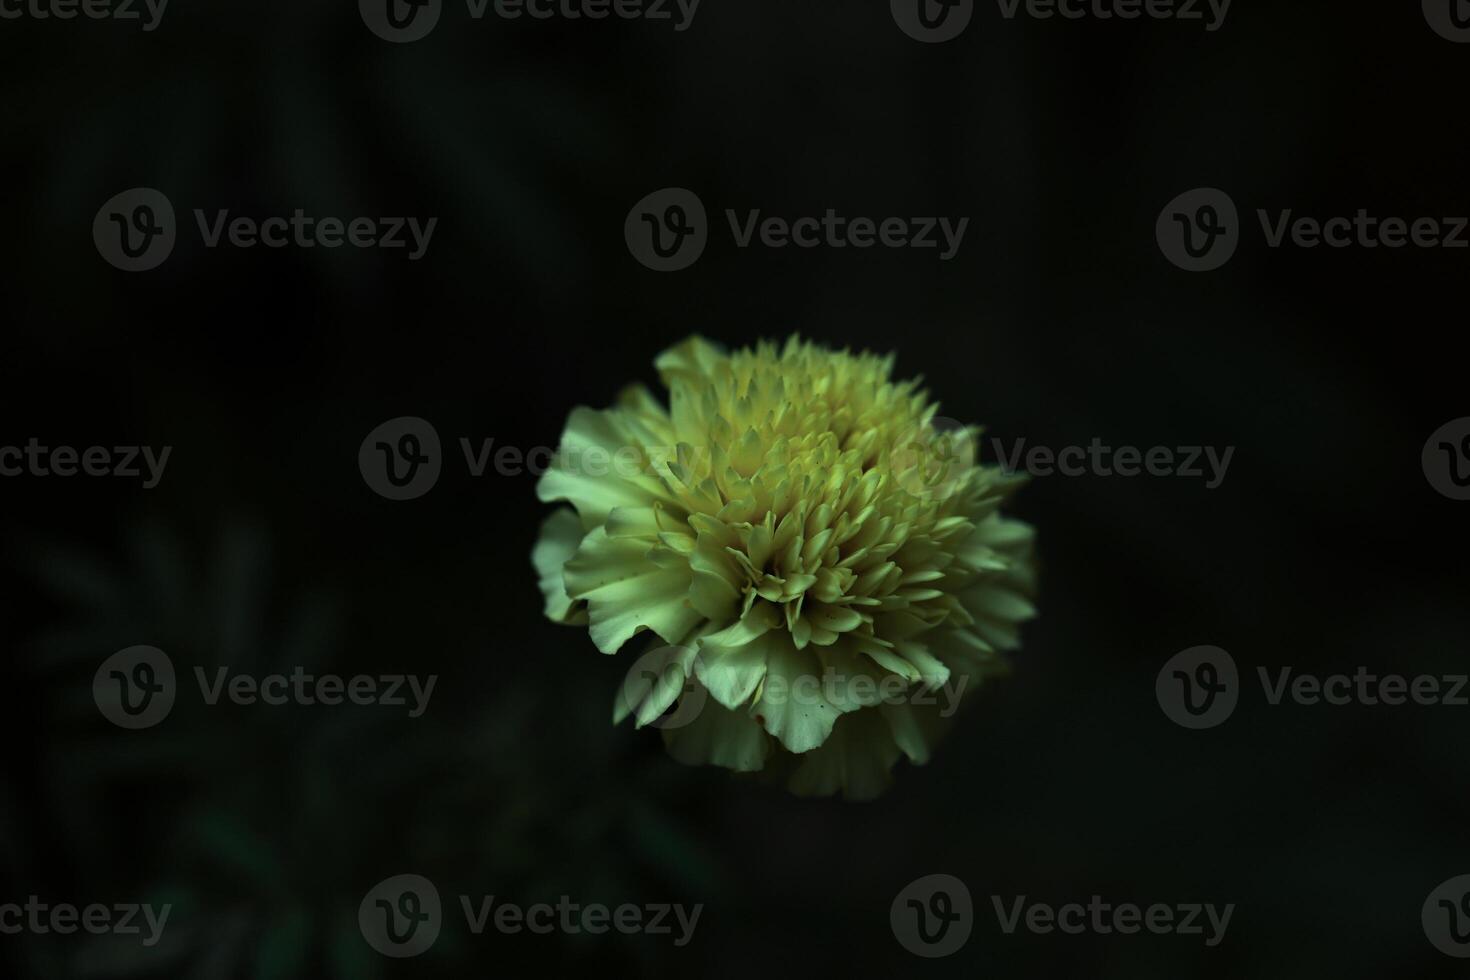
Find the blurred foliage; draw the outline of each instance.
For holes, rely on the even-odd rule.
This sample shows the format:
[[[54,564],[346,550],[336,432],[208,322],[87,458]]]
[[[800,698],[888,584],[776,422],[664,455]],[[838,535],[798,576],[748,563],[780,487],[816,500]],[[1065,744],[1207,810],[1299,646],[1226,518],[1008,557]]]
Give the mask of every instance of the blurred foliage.
[[[674,766],[619,773],[617,741],[607,736],[608,693],[575,676],[553,690],[503,689],[456,716],[444,676],[422,718],[408,719],[405,707],[207,704],[192,674],[195,666],[261,676],[295,669],[350,677],[381,658],[343,651],[339,608],[320,587],[295,590],[275,578],[268,532],[250,524],[226,524],[208,555],[196,556],[163,526],[151,524],[134,533],[123,561],[48,547],[34,571],[66,609],[65,620],[34,638],[28,651],[52,676],[60,731],[41,748],[42,789],[59,853],[30,852],[9,863],[17,881],[44,879],[59,869],[36,867],[37,859],[61,860],[75,895],[125,895],[176,908],[156,950],[108,936],[75,944],[29,943],[31,975],[57,978],[174,975],[199,979],[324,977],[371,980],[389,965],[366,946],[357,929],[357,904],[372,884],[405,868],[431,877],[445,894],[447,925],[430,962],[444,971],[473,962],[475,938],[460,924],[457,894],[493,894],[524,904],[570,895],[581,902],[717,894],[721,872],[705,846],[665,804],[680,791]],[[175,659],[179,690],[174,709],[158,727],[133,733],[110,729],[90,700],[90,678],[101,650],[128,644],[126,637],[143,637]],[[589,782],[549,779],[569,745],[575,746]],[[569,963],[608,958],[608,949],[583,942],[561,950]]]

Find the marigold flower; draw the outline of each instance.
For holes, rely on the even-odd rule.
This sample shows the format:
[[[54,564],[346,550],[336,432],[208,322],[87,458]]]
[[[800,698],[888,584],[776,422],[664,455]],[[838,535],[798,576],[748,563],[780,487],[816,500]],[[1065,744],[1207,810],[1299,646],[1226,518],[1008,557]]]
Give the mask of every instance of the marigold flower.
[[[883,791],[900,754],[922,765],[954,712],[936,692],[957,696],[1005,670],[1004,653],[1019,647],[1019,624],[1034,616],[1033,529],[999,512],[1022,480],[974,460],[977,428],[944,427],[919,380],[891,381],[893,357],[832,351],[798,339],[727,353],[697,336],[662,354],[655,363],[670,396],[667,407],[642,384],[625,390],[610,410],[574,409],[555,461],[537,486],[540,500],[571,503],[546,519],[533,554],[548,617],[560,623],[587,623],[597,649],[611,655],[645,630],[658,638],[644,664],[659,678],[617,704],[615,722],[633,714],[639,726],[656,722],[677,701],[699,703],[692,717],[661,727],[671,755],[683,762],[776,772],[799,794],[869,798]]]

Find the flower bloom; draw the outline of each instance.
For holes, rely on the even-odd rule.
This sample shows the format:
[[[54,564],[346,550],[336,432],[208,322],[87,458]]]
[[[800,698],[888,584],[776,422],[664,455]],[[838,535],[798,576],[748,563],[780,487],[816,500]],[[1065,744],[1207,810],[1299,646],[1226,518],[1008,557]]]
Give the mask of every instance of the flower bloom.
[[[548,617],[560,623],[585,623],[598,650],[615,654],[639,633],[653,633],[650,661],[660,680],[619,701],[614,721],[633,714],[638,725],[654,723],[677,701],[698,703],[692,719],[661,727],[670,753],[684,763],[773,772],[799,794],[869,798],[882,792],[900,755],[922,765],[953,714],[952,700],[1005,670],[1004,654],[1019,647],[1019,625],[1034,615],[1033,529],[999,512],[1021,480],[974,460],[977,429],[944,429],[919,381],[892,381],[893,357],[831,351],[798,339],[727,353],[697,336],[662,354],[655,364],[669,395],[667,407],[645,386],[630,387],[610,410],[573,409],[554,463],[537,484],[541,501],[570,503],[547,518],[533,553]]]

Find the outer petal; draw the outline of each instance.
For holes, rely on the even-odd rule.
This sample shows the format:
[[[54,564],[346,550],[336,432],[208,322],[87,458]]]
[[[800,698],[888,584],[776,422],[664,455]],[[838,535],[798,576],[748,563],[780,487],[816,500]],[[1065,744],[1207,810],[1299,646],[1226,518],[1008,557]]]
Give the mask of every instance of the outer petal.
[[[609,512],[618,507],[646,507],[665,496],[658,480],[649,474],[627,472],[626,450],[643,448],[627,436],[617,421],[616,411],[599,411],[580,406],[571,412],[556,458],[537,484],[538,498],[545,502],[568,501],[575,507],[586,531],[603,524]]]
[[[700,614],[688,605],[690,577],[687,568],[661,567],[648,558],[650,543],[637,537],[609,538],[602,527],[586,535],[575,556],[565,564],[565,585],[570,598],[587,600],[591,637],[601,652],[614,653],[641,628],[651,629],[669,644],[680,644],[701,620]]]
[[[971,545],[984,544],[993,556],[1000,556],[1008,561],[1004,572],[992,572],[964,590],[959,597],[964,610],[974,621],[970,628],[988,645],[1002,651],[1018,649],[1020,642],[1020,624],[1034,617],[1037,612],[1027,597],[1035,592],[1034,530],[1024,523],[994,516],[978,524],[970,540]]]
[[[714,698],[727,708],[734,709],[743,707],[766,676],[769,655],[779,639],[779,634],[769,633],[742,646],[724,647],[702,643],[696,670],[700,679],[709,689]]]
[[[900,755],[899,750],[877,709],[866,709],[843,717],[824,745],[802,757],[800,765],[787,782],[792,792],[804,796],[829,796],[840,791],[845,798],[852,800],[870,800],[882,794],[891,781],[891,768]]]
[[[913,763],[921,765],[928,762],[933,748],[948,729],[950,719],[941,717],[939,707],[932,705],[915,705],[906,700],[881,706],[879,712],[888,726],[895,744]]]
[[[771,749],[771,741],[758,724],[742,711],[730,711],[712,698],[708,698],[698,716],[686,726],[664,730],[665,743],[671,756],[680,762],[689,765],[713,764],[737,771],[747,772],[761,770]]]
[[[661,353],[655,360],[655,365],[666,386],[671,387],[676,380],[696,382],[712,377],[727,360],[725,352],[701,336],[695,335]]]
[[[965,609],[974,619],[971,629],[996,650],[1009,651],[1020,648],[1020,625],[1036,615],[1035,608],[1010,582],[984,582],[966,591],[960,598]]]
[[[750,710],[754,717],[791,752],[802,753],[815,749],[827,740],[841,711],[826,699],[822,690],[822,667],[816,656],[808,651],[797,651],[786,633],[769,633],[775,640],[770,644],[767,659],[767,677],[761,693]]]
[[[763,602],[754,606],[747,616],[726,629],[703,638],[699,644],[699,656],[695,663],[696,672],[715,699],[731,710],[744,706],[765,676],[767,660],[773,644],[780,636],[771,632],[779,624],[779,618],[773,607]]]
[[[579,604],[567,595],[563,574],[563,566],[575,553],[584,536],[582,525],[575,512],[568,508],[560,508],[542,523],[538,540],[532,551],[532,560],[539,577],[539,585],[544,598],[544,612],[549,619],[561,623],[587,623],[586,610],[576,608]]]
[[[641,728],[662,716],[684,691],[696,653],[692,647],[665,647],[653,649],[634,665],[641,676],[630,676],[619,690],[614,706],[614,724],[621,723],[630,713],[635,715],[635,727]]]
[[[848,713],[883,703],[884,692],[893,679],[890,672],[876,667],[870,658],[854,650],[854,644],[844,637],[834,646],[820,650],[818,654],[830,676],[824,681],[823,694],[840,712]]]
[[[980,682],[992,677],[1006,676],[1010,670],[1008,663],[1001,654],[972,631],[966,628],[935,630],[929,643],[932,652],[950,668],[952,683],[955,678],[968,678],[968,690],[972,690]]]

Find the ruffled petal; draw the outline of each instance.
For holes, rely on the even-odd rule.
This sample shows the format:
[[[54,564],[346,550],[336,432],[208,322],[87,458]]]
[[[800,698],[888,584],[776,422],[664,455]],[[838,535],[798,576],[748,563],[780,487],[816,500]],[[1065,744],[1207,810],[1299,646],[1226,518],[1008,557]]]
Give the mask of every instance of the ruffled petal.
[[[648,560],[649,543],[637,537],[612,538],[600,527],[586,536],[572,559],[565,563],[565,586],[570,598],[586,600],[592,640],[603,653],[614,653],[636,633],[645,628],[652,630],[667,643],[678,644],[702,621],[700,615],[687,603],[690,580],[688,569],[662,567]]]
[[[872,800],[882,794],[890,786],[892,768],[901,753],[877,710],[865,710],[843,717],[825,744],[802,757],[799,766],[787,782],[791,792],[801,796],[830,796],[840,792],[846,799],[858,801]]]
[[[771,750],[771,740],[756,722],[742,711],[731,711],[710,697],[695,718],[683,727],[663,729],[665,744],[671,756],[680,762],[689,765],[715,765],[741,772],[750,772],[762,769]]]
[[[622,685],[614,704],[614,724],[618,724],[631,714],[635,717],[635,727],[642,728],[660,718],[679,698],[688,685],[696,652],[690,647],[662,646],[648,652],[637,661]]]
[[[655,500],[668,499],[659,480],[640,462],[642,447],[621,430],[611,413],[580,407],[572,411],[555,458],[536,486],[538,498],[544,502],[566,501],[572,504],[588,531],[604,523],[609,513],[617,507],[649,507]]]
[[[842,712],[826,698],[823,692],[821,664],[813,653],[796,649],[785,633],[770,633],[775,639],[768,647],[765,684],[750,710],[757,721],[789,751],[799,754],[813,750],[825,742]]]
[[[560,508],[542,523],[539,536],[532,553],[532,560],[539,577],[539,586],[543,595],[545,615],[554,622],[572,624],[587,623],[586,611],[567,594],[563,574],[564,565],[575,553],[584,536],[583,528],[576,514],[568,508]]]

